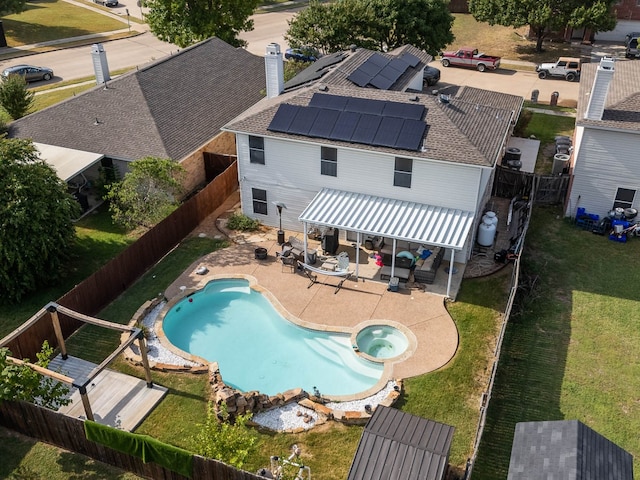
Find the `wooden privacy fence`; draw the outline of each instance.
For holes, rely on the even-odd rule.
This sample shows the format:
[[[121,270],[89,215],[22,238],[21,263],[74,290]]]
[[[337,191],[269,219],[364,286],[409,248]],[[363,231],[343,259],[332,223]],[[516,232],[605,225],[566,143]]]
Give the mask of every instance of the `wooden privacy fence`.
[[[189,478],[221,480],[258,480],[262,478],[249,472],[239,470],[216,460],[204,458],[198,455],[193,456],[192,477],[187,477],[152,462],[144,463],[142,459],[110,448],[86,439],[84,421],[25,402],[5,402],[0,403],[0,425],[41,441],[87,456],[99,461],[133,473],[139,476],[152,479],[185,480]]]
[[[517,196],[528,197],[534,191],[534,203],[537,205],[549,205],[563,203],[566,197],[570,180],[570,176],[565,175],[561,176],[547,176],[513,170],[502,167],[497,167],[496,172],[492,195],[504,198],[512,198]]]
[[[214,212],[238,188],[237,171],[237,163],[233,162],[228,168],[200,191],[126,249],[55,302],[82,314],[94,316],[122,293],[199,225],[206,217]],[[35,315],[41,315],[41,320],[32,324],[16,338],[4,345],[17,357],[35,359],[45,339],[54,349],[58,346],[49,313],[44,310]],[[60,315],[60,324],[65,339],[83,324],[64,315]]]

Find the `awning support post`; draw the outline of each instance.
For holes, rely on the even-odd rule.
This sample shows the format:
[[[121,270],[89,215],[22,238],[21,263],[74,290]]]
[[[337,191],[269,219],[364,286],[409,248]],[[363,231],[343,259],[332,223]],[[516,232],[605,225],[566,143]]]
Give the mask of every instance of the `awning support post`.
[[[397,240],[394,236],[393,241],[392,252],[391,271],[391,277],[394,277],[395,271],[395,260],[397,244]]]
[[[451,257],[449,267],[449,272],[447,286],[446,296],[449,297],[450,295],[450,291],[452,279],[452,277],[454,269],[454,254],[455,250],[451,249]]]
[[[357,233],[356,248],[356,254],[355,256],[356,260],[356,264],[355,273],[356,281],[358,281],[359,266],[359,262],[360,246],[361,233],[359,231],[355,233]]]

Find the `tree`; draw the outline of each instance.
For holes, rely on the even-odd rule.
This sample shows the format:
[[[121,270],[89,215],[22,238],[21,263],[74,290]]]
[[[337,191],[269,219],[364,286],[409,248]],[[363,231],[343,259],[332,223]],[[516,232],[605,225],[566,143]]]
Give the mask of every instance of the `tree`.
[[[149,228],[164,218],[176,208],[179,202],[177,198],[181,192],[180,176],[184,173],[183,167],[171,160],[152,157],[146,157],[135,161],[130,164],[130,171],[126,173],[122,181],[112,184],[107,187],[108,192],[106,197],[110,202],[109,208],[114,222],[128,229],[139,227]]]
[[[326,53],[349,49],[352,44],[364,48],[380,50],[390,50],[406,44],[411,44],[434,55],[455,39],[451,31],[454,18],[448,10],[447,2],[440,0],[339,0],[333,3],[326,4],[313,0],[307,9],[303,10],[291,20],[285,38],[292,47],[310,45]]]
[[[595,27],[600,31],[608,30],[616,26],[611,7],[612,0],[606,0],[607,2],[588,0],[469,0],[469,11],[476,20],[486,22],[492,25],[512,26],[516,28],[529,25],[536,37],[536,52],[543,52],[542,45],[543,41],[551,32],[560,30],[569,25],[576,27]]]
[[[246,42],[238,38],[238,34],[242,31],[249,31],[253,29],[253,21],[249,19],[260,0],[147,0],[146,5],[149,9],[146,19],[152,33],[160,39],[184,47],[214,36],[234,46],[245,46]]]
[[[0,104],[14,120],[22,117],[26,115],[32,107],[34,98],[34,93],[28,90],[26,80],[20,75],[11,75],[0,83]]]
[[[25,364],[16,364],[6,359],[12,353],[6,348],[0,348],[0,401],[25,401],[56,410],[61,406],[67,405],[71,402],[67,397],[69,390],[67,386],[49,377],[43,376]],[[47,369],[54,349],[45,341],[40,352],[36,354],[37,358],[36,365]],[[25,358],[25,362],[30,361]]]
[[[63,267],[76,238],[72,220],[80,214],[80,205],[68,192],[66,183],[59,178],[54,169],[41,160],[37,151],[29,140],[0,138],[0,286],[0,301],[18,301],[25,293],[35,290],[41,286],[53,283],[63,275]]]
[[[26,10],[26,0],[0,0],[0,16],[20,13]]]
[[[246,426],[252,415],[251,413],[236,415],[233,423],[228,422],[229,416],[226,404],[222,403],[219,415],[223,418],[220,421],[211,401],[207,407],[207,415],[205,423],[199,425],[200,429],[199,433],[193,438],[194,448],[197,453],[208,458],[213,458],[238,468],[242,467],[253,446],[257,440],[255,433]]]

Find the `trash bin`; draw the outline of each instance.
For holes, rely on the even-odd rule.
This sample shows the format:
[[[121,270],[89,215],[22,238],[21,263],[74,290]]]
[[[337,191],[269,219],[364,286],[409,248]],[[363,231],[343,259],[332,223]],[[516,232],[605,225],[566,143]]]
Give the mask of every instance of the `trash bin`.
[[[551,94],[550,105],[551,106],[556,106],[558,101],[559,93],[556,91]]]
[[[536,89],[532,91],[531,96],[531,102],[533,103],[537,103],[538,101],[539,94],[539,90]]]
[[[399,288],[399,278],[397,277],[391,277],[388,286],[388,291],[394,292],[398,292]]]

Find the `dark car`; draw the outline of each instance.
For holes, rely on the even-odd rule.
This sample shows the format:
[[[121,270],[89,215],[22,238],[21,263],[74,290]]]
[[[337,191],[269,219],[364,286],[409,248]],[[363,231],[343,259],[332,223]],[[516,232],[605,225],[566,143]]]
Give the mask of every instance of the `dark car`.
[[[24,77],[27,82],[43,80],[50,80],[53,76],[53,70],[49,68],[29,65],[17,65],[6,68],[2,73],[3,80],[12,75],[19,75]]]
[[[315,62],[320,56],[319,52],[313,48],[305,47],[300,48],[290,48],[285,51],[285,59],[298,61],[305,62]]]
[[[429,86],[433,86],[437,84],[440,79],[440,75],[441,73],[439,69],[430,66],[426,66],[423,72],[423,84]]]
[[[98,3],[103,5],[106,6],[117,7],[119,4],[118,0],[94,0],[94,3]]]

